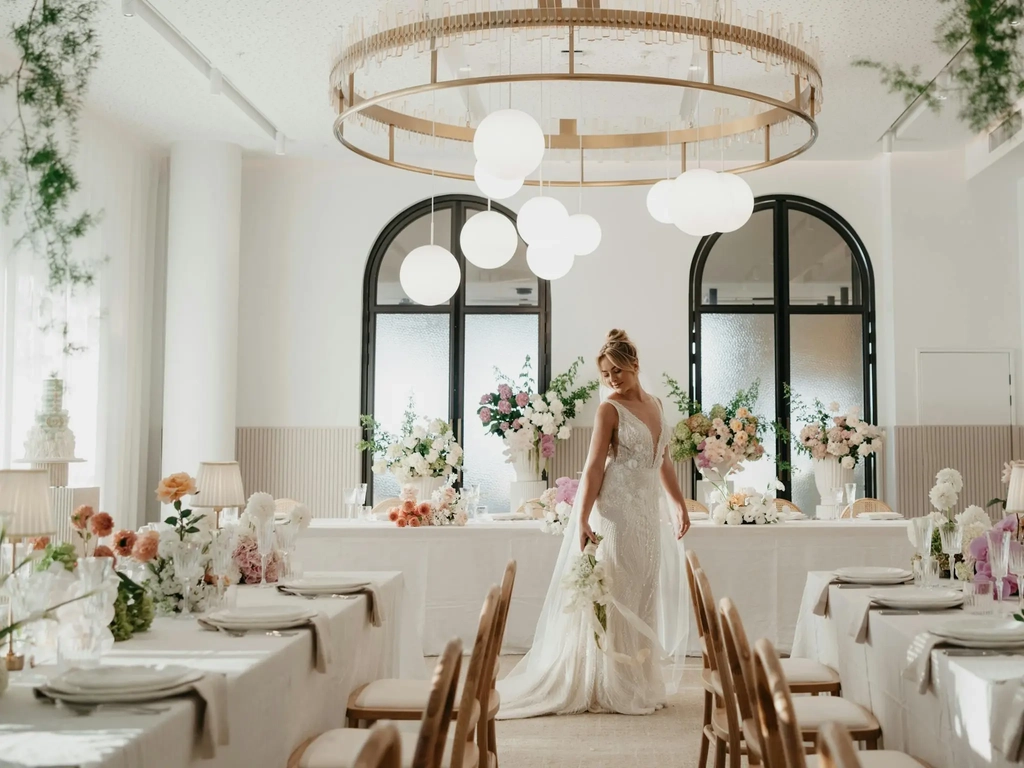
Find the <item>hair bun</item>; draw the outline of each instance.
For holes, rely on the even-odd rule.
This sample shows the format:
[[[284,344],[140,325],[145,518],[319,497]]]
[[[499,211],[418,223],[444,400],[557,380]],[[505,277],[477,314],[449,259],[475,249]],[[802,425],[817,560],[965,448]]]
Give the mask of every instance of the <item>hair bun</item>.
[[[618,329],[612,329],[607,335],[607,342],[629,342],[629,337],[625,331]]]

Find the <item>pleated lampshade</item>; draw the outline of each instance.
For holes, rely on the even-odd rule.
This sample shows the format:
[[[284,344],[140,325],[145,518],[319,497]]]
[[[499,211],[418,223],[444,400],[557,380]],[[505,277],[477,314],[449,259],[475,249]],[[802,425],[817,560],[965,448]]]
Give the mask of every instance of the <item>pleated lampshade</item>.
[[[49,535],[55,532],[51,508],[49,474],[46,469],[9,469],[0,471],[0,515],[7,518],[6,532],[9,537],[16,538],[35,537]]]
[[[197,494],[192,497],[192,504],[197,507],[206,508],[217,508],[244,507],[246,502],[240,469],[237,461],[230,462],[200,462],[196,480]]]

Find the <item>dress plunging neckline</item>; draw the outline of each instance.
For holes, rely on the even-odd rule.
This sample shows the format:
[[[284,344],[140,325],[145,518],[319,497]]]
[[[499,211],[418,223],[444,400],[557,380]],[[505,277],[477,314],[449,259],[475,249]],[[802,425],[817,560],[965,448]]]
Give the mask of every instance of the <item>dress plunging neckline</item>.
[[[631,416],[642,425],[645,427],[652,442],[652,464],[657,465],[661,437],[663,436],[664,428],[664,420],[660,405],[658,411],[660,424],[657,439],[655,439],[654,432],[648,424],[621,401],[614,401],[610,401],[615,403],[625,410]]]

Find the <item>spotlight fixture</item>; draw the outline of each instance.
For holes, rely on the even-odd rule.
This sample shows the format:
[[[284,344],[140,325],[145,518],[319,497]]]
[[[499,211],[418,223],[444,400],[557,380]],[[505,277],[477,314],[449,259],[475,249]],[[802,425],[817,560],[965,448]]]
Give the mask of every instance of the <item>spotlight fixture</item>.
[[[276,148],[276,155],[282,156],[286,154],[286,138],[283,132],[278,131],[275,136]]]
[[[122,10],[123,16],[129,18],[134,17],[135,13],[135,0],[122,0]]]

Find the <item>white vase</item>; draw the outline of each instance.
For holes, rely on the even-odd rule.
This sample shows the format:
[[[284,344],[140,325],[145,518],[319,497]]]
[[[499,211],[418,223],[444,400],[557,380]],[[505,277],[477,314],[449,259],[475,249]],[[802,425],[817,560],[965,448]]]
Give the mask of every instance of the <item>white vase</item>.
[[[417,502],[425,502],[430,500],[433,493],[441,488],[444,484],[445,478],[439,477],[427,477],[425,478],[417,478],[409,481],[407,484],[413,488]]]
[[[694,465],[698,473],[707,481],[717,486],[725,486],[726,484],[728,475],[735,469],[735,465],[725,462],[702,468],[698,465],[696,457],[694,459]]]
[[[854,468],[843,468],[840,462],[836,457],[830,457],[823,459],[813,459],[814,476],[817,490],[820,497],[820,506],[835,506],[841,503],[837,499],[837,492],[843,491],[846,484],[854,482]]]
[[[1011,472],[1007,492],[1005,513],[1024,512],[1024,461],[1019,460],[1011,462]]]
[[[511,462],[516,473],[516,481],[522,483],[540,482],[542,479],[542,474],[540,464],[537,460],[537,454],[535,450],[529,451],[517,451],[512,457]]]

